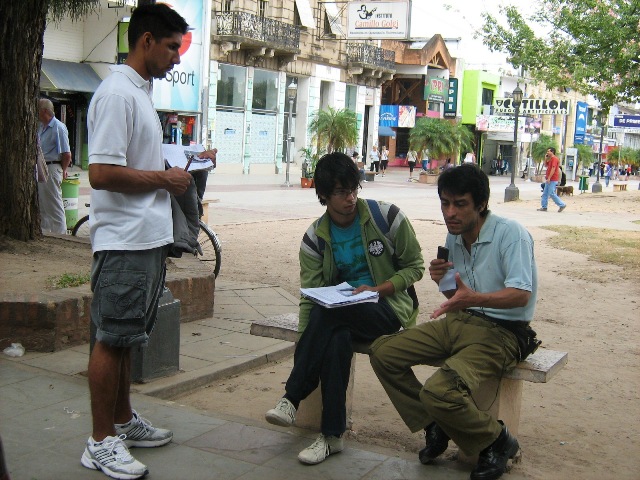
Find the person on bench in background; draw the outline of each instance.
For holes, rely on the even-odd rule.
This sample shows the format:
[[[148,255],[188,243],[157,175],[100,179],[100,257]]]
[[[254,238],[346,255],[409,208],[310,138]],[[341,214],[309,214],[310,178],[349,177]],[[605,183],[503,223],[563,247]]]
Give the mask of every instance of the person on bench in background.
[[[379,303],[364,303],[338,308],[327,309],[302,298],[300,302],[299,327],[301,334],[294,355],[294,364],[285,387],[286,393],[266,415],[267,422],[281,426],[293,425],[299,404],[321,384],[322,404],[321,434],[311,446],[301,451],[297,459],[306,464],[321,463],[326,457],[343,449],[343,434],[346,429],[346,395],[353,353],[351,341],[370,342],[382,335],[392,333],[415,324],[417,307],[408,289],[423,276],[425,268],[419,242],[407,217],[393,204],[357,198],[360,189],[358,168],[346,154],[336,152],[323,156],[318,162],[314,176],[316,194],[327,212],[308,228],[302,239],[299,255],[301,287],[307,288],[337,285],[345,281],[355,287],[354,294],[366,290],[379,292]]]
[[[439,175],[438,186],[442,213],[449,233],[446,239],[449,259],[432,259],[429,268],[431,279],[436,282],[447,299],[431,315],[432,320],[446,313],[444,318],[423,323],[413,328],[376,340],[371,346],[370,360],[374,370],[401,417],[412,432],[425,429],[427,446],[419,452],[420,463],[429,464],[446,450],[450,438],[469,456],[479,454],[479,462],[471,474],[471,480],[497,479],[504,473],[509,458],[513,458],[519,450],[518,442],[501,422],[491,418],[486,405],[476,405],[476,394],[483,381],[498,379],[510,371],[538,345],[528,323],[533,319],[537,288],[537,276],[533,239],[524,227],[512,220],[496,216],[488,208],[490,191],[488,176],[473,164],[464,164]],[[422,386],[412,370],[413,365],[429,365],[440,367]]]

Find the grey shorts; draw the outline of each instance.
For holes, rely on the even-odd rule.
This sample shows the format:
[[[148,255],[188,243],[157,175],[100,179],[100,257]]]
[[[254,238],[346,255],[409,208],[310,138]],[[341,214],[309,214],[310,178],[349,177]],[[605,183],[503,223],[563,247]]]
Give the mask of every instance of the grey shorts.
[[[122,347],[143,346],[147,344],[149,336],[155,324],[159,299],[163,292],[166,269],[165,262],[169,246],[164,246],[153,249],[137,251],[100,251],[94,253],[91,276],[91,286],[93,293],[91,308],[91,319],[96,328],[96,340],[114,347]]]

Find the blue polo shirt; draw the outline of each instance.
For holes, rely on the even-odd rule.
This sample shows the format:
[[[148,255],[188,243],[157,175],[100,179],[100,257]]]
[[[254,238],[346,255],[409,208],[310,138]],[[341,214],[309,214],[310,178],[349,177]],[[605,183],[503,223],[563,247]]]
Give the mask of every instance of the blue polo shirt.
[[[471,245],[471,253],[466,250],[461,236],[448,234],[446,243],[454,269],[459,272],[465,285],[480,293],[489,293],[508,288],[514,288],[531,292],[527,306],[508,309],[502,309],[483,307],[469,307],[487,315],[499,319],[508,320],[531,321],[534,315],[537,292],[537,270],[534,254],[534,242],[528,231],[520,224],[512,220],[489,213],[482,227],[477,240]]]
[[[38,132],[40,143],[44,156],[45,160],[47,163],[60,161],[60,154],[70,152],[67,127],[60,121],[57,118],[53,117],[47,126],[41,124]]]

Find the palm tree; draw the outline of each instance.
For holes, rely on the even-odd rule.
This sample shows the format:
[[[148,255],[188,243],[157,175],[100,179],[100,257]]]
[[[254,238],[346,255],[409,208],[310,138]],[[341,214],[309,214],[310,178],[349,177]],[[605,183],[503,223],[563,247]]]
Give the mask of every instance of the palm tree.
[[[410,134],[410,141],[411,149],[418,151],[428,149],[431,158],[438,159],[446,157],[452,157],[457,158],[459,151],[472,151],[473,137],[473,133],[465,126],[461,124],[456,124],[443,119],[429,118],[421,118],[416,123]]]
[[[335,150],[343,151],[347,148],[356,144],[358,139],[357,121],[357,117],[354,111],[347,109],[335,109],[329,107],[325,110],[318,110],[315,114],[308,127],[309,131],[312,135],[312,142],[316,144],[319,150],[325,149],[329,154]]]
[[[545,155],[548,149],[554,147],[558,153],[558,147],[556,143],[551,136],[545,134],[541,134],[532,149],[532,157],[534,161],[537,165],[536,170],[536,174],[541,174]]]

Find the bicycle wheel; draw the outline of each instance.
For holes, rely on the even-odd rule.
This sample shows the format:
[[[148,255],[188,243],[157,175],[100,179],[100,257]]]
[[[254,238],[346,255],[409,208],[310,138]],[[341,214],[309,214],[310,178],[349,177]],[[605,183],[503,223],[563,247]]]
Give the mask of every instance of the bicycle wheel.
[[[76,225],[73,227],[72,234],[74,236],[89,237],[90,233],[90,227],[88,221],[90,216],[86,215],[77,221]]]
[[[198,237],[198,241],[201,247],[203,254],[197,258],[206,263],[217,278],[220,271],[221,263],[221,255],[222,249],[221,244],[216,234],[201,220],[199,222],[200,228],[200,232]]]

